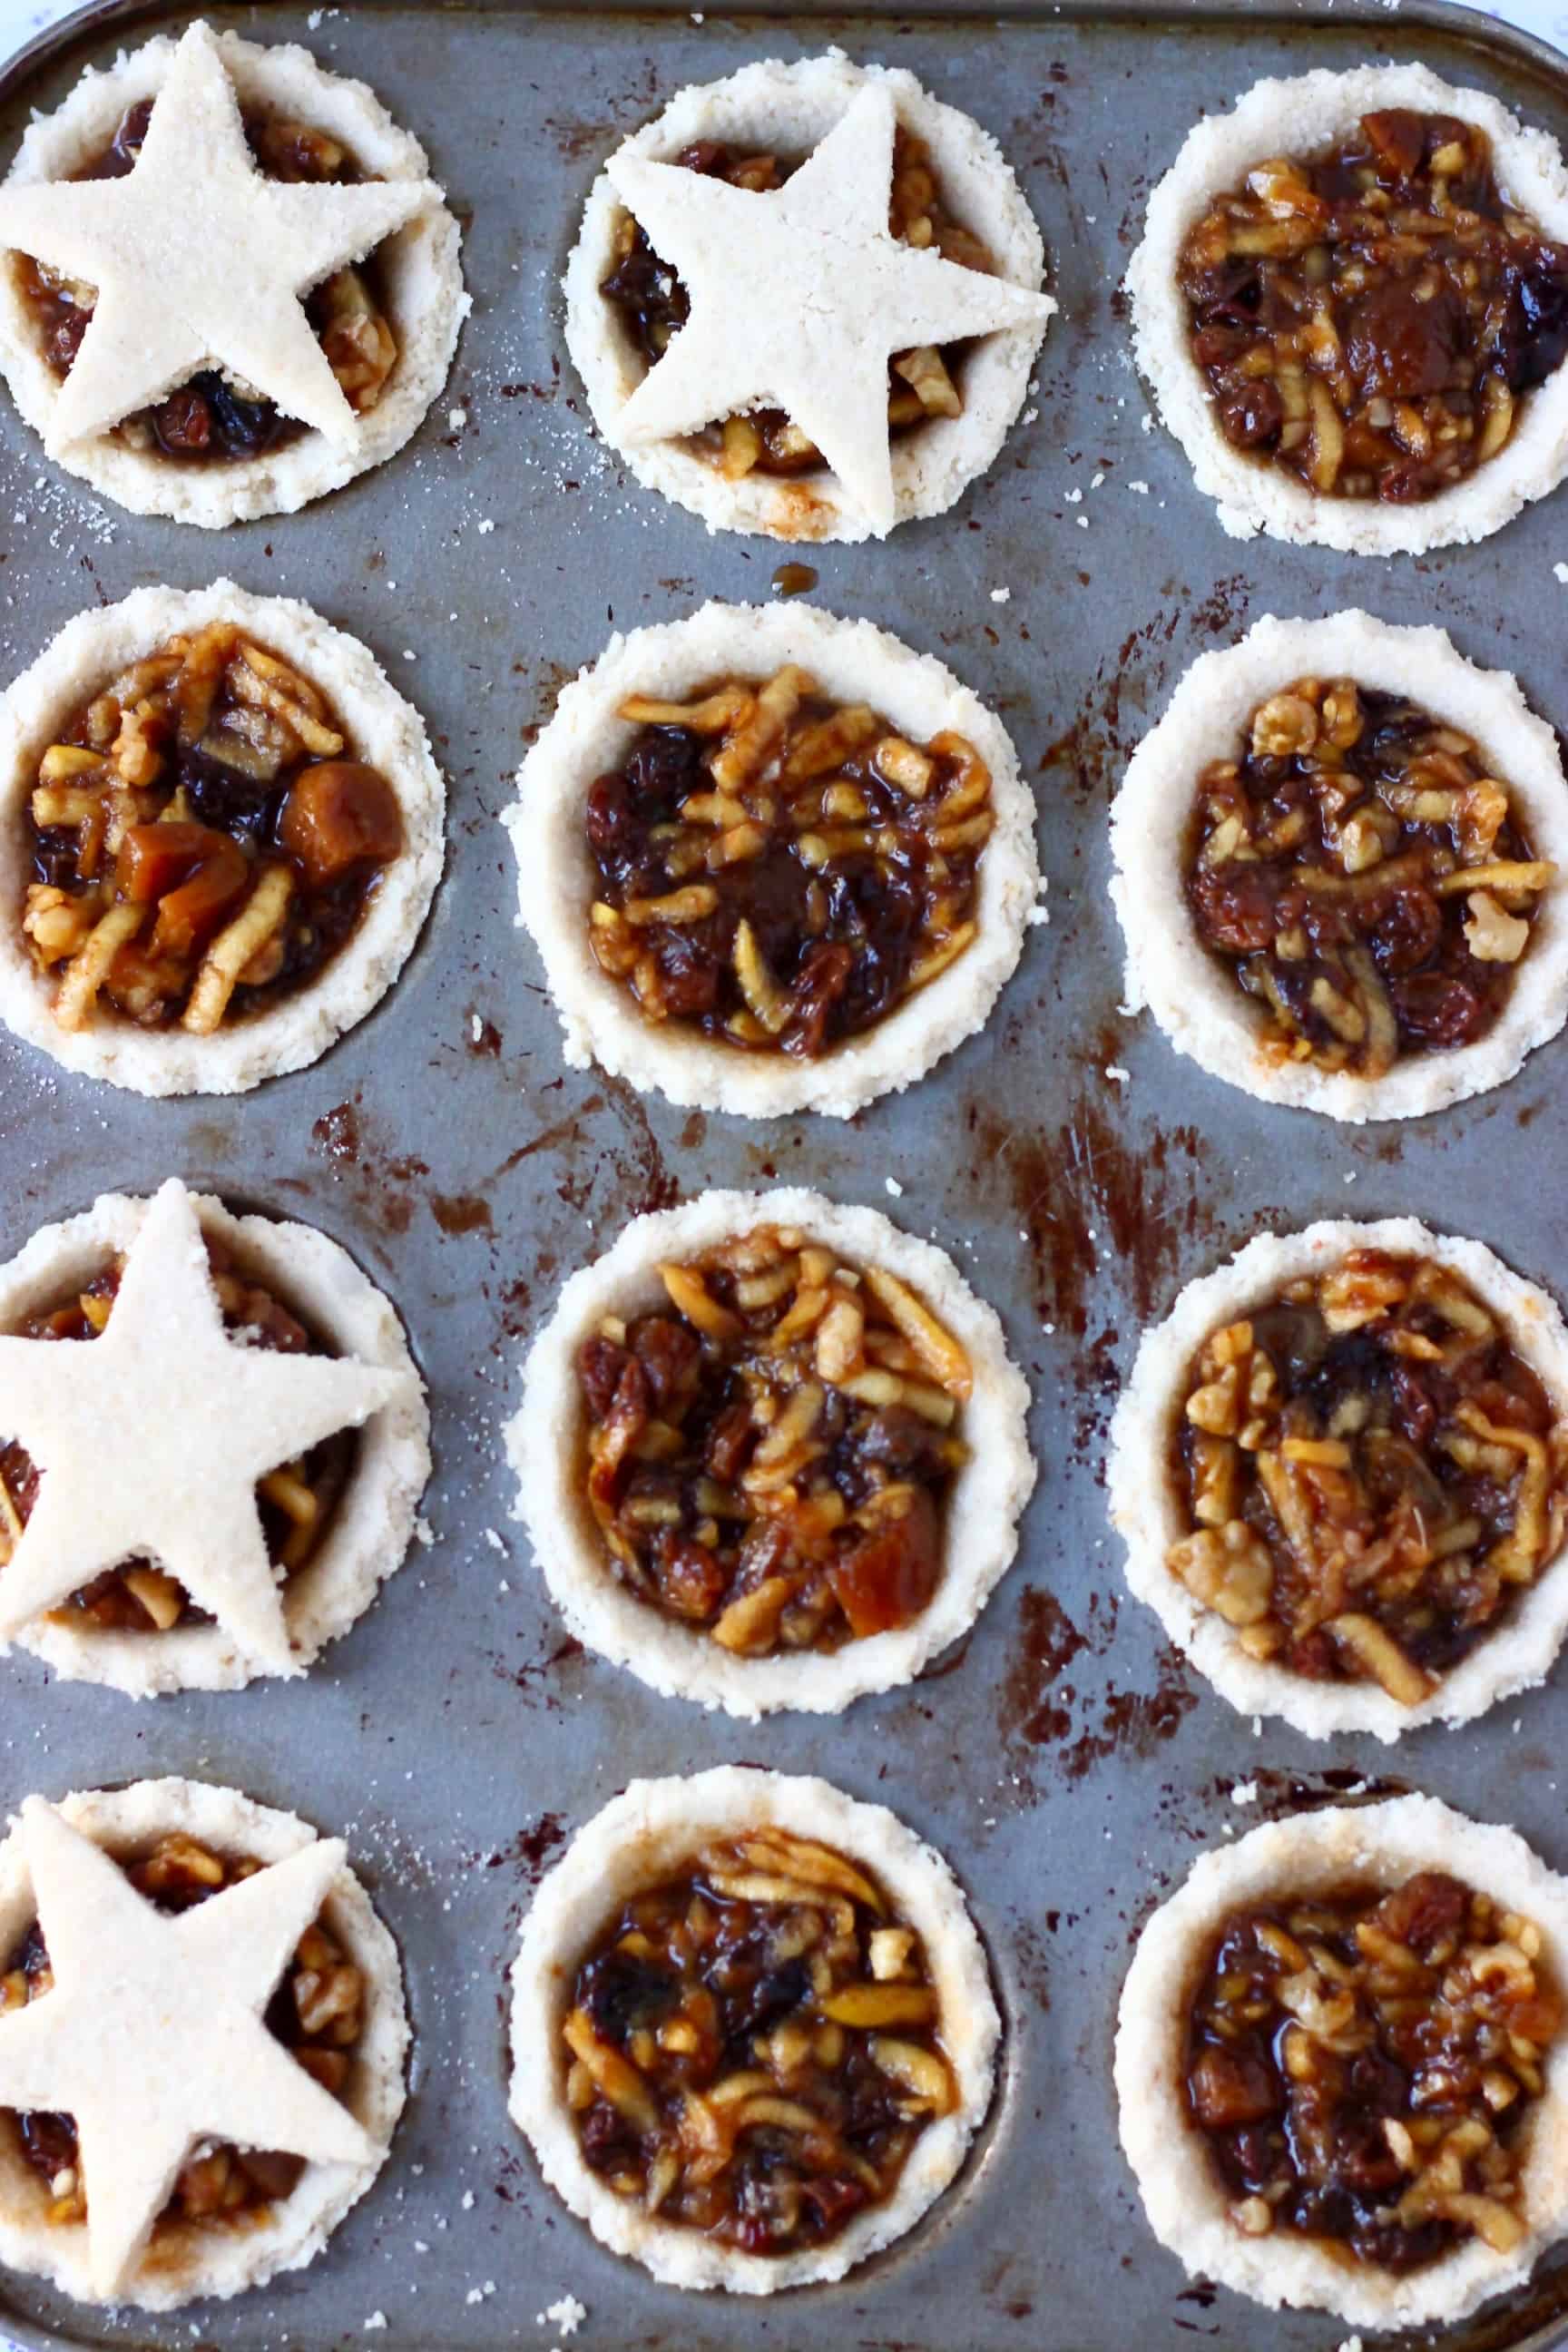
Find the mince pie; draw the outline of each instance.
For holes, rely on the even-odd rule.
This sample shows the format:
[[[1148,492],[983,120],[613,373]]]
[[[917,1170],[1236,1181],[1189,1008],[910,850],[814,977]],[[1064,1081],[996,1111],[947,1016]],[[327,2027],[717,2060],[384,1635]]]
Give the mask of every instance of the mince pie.
[[[60,463],[127,508],[211,526],[298,508],[391,457],[414,433],[446,377],[468,299],[461,288],[457,225],[427,175],[425,153],[363,85],[323,71],[302,48],[261,47],[196,22],[179,40],[159,36],[101,73],[89,68],[58,110],[32,123],[0,195],[0,361],[23,414]],[[111,306],[121,331],[94,326],[100,300]]]
[[[1562,1024],[1568,1003],[1568,955],[1559,880],[1568,851],[1568,794],[1552,731],[1529,712],[1511,676],[1473,668],[1438,630],[1397,628],[1348,612],[1321,622],[1261,620],[1238,646],[1198,659],[1131,763],[1112,815],[1116,898],[1127,941],[1129,998],[1147,1001],[1173,1042],[1209,1069],[1256,1094],[1351,1120],[1415,1116],[1499,1084]]]
[[[1365,1728],[1386,1739],[1431,1718],[1463,1720],[1548,1672],[1568,1624],[1568,1600],[1560,1562],[1568,1525],[1568,1335],[1552,1303],[1477,1244],[1441,1238],[1409,1219],[1317,1224],[1292,1237],[1258,1236],[1228,1265],[1187,1286],[1166,1322],[1146,1335],[1115,1422],[1110,1484],[1112,1519],[1129,1546],[1129,1580],[1224,1695],[1244,1712],[1277,1713],[1310,1734]]]
[[[379,999],[412,947],[441,867],[444,791],[421,722],[362,646],[295,602],[251,597],[223,581],[205,592],[147,591],[73,621],[0,702],[0,767],[12,800],[8,866],[15,894],[8,946],[0,929],[0,1006],[13,1027],[67,1065],[148,1093],[235,1091],[311,1060]]]
[[[907,1681],[971,1623],[1014,1555],[1016,1521],[1034,1481],[1025,1431],[1026,1395],[994,1314],[973,1296],[948,1257],[867,1209],[837,1207],[809,1192],[709,1192],[688,1206],[636,1219],[605,1256],[570,1280],[530,1356],[521,1406],[507,1432],[519,1502],[552,1591],[576,1634],[658,1688],[751,1717],[777,1708],[839,1709],[857,1695]]]
[[[634,1782],[578,1834],[533,1901],[512,1972],[512,2116],[531,2139],[547,2179],[603,2242],[672,2284],[758,2294],[837,2277],[906,2232],[952,2181],[989,2103],[999,2024],[983,1952],[949,1867],[886,1810],[854,1802],[825,1782],[731,1766],[681,1779]]]
[[[1358,2327],[1403,2328],[1452,2321],[1526,2278],[1538,2254],[1568,2226],[1568,2202],[1560,2158],[1568,1889],[1510,1830],[1468,1822],[1430,1797],[1410,1796],[1375,1805],[1310,1812],[1268,1825],[1204,1858],[1143,1930],[1122,1994],[1115,2063],[1122,2139],[1155,2232],[1190,2271],[1268,2304],[1329,2309]]]
[[[541,949],[573,1063],[590,1060],[677,1100],[765,1116],[807,1108],[846,1116],[879,1093],[912,1082],[984,1018],[1016,960],[1037,883],[1030,802],[1001,725],[948,671],[879,632],[797,604],[763,609],[710,604],[684,621],[614,639],[602,659],[566,690],[521,770],[518,802],[505,820],[514,839],[522,918]]]
[[[719,83],[688,88],[616,152],[592,191],[566,277],[568,342],[599,428],[639,478],[721,527],[801,541],[883,537],[900,520],[944,511],[991,463],[1019,409],[1053,302],[1041,293],[1041,240],[1012,172],[989,137],[967,116],[930,98],[910,74],[831,58],[752,64]]]
[[[226,1789],[167,1778],[48,1801],[30,1796],[0,1852],[0,2259],[88,2303],[169,2311],[203,2295],[226,2297],[311,2260],[381,2168],[402,2105],[408,2030],[396,1952],[335,1839],[318,1839],[303,1822]]]
[[[0,1275],[0,1630],[70,1679],[100,1681],[138,1696],[180,1688],[234,1688],[264,1673],[297,1673],[359,1616],[405,1555],[429,1464],[423,1393],[394,1310],[334,1242],[307,1226],[232,1215],[171,1180],[152,1202],[104,1194],[87,1213],[40,1231]],[[205,1473],[194,1489],[187,1466],[195,1458]]]
[[[1558,146],[1483,92],[1447,86],[1420,65],[1392,65],[1260,82],[1227,113],[1197,125],[1150,201],[1146,233],[1130,270],[1139,360],[1226,529],[1384,554],[1481,539],[1559,481],[1568,400],[1568,195]]]

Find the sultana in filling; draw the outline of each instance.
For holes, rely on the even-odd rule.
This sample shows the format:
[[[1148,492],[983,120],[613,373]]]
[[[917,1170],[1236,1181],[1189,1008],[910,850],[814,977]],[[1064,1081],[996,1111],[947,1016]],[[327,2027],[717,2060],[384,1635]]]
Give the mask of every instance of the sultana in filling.
[[[364,1986],[362,1975],[319,1918],[302,1936],[265,2014],[266,2026],[307,2073],[340,2100],[346,2095],[363,2027]],[[153,2231],[182,2225],[264,2227],[274,2218],[270,2208],[291,2193],[305,2168],[305,2160],[292,2154],[205,2144],[188,2156]],[[265,1867],[252,1857],[218,1854],[183,1832],[161,1838],[145,1858],[119,1863],[132,1885],[166,1914],[183,1913]],[[52,2197],[47,2217],[53,2226],[80,2225],[87,2216],[86,2196],[78,2168],[78,2135],[69,2116],[51,2113],[6,2111],[5,2118],[27,2161],[47,2184]],[[36,1920],[11,1952],[0,1979],[0,2015],[47,1996],[54,1985],[47,1948]]]
[[[1454,1272],[1429,1260],[1363,1248],[1323,1274],[1291,1281],[1273,1302],[1213,1334],[1190,1369],[1184,1412],[1173,1441],[1173,1473],[1192,1531],[1170,1548],[1167,1565],[1199,1601],[1233,1626],[1245,1654],[1316,1680],[1375,1682],[1402,1705],[1417,1706],[1490,1633],[1561,1551],[1568,1521],[1568,1430],[1537,1373],[1516,1353],[1504,1326]]]
[[[973,1380],[968,1356],[912,1289],[879,1267],[853,1267],[794,1229],[763,1227],[730,1241],[696,1262],[660,1266],[668,1307],[626,1320],[609,1315],[579,1351],[578,1381],[586,1414],[586,1496],[614,1571],[641,1600],[741,1655],[831,1650],[910,1623],[928,1606],[942,1573],[946,1499],[968,1453],[957,1427]]]
[[[639,730],[619,768],[596,779],[584,802],[585,836],[597,883],[588,940],[600,968],[628,990],[647,1020],[686,1023],[710,1038],[753,1051],[818,1056],[872,1026],[953,964],[977,936],[980,859],[994,825],[990,772],[968,739],[948,730],[918,747],[867,706],[837,704],[799,667],[790,664],[763,682],[721,677],[684,703],[633,695],[618,715]]]
[[[614,268],[600,289],[620,311],[633,342],[651,368],[689,317],[688,291],[675,272],[657,256],[634,217],[623,213],[617,231]],[[893,236],[916,248],[935,248],[945,259],[986,274],[995,273],[988,248],[948,215],[935,169],[925,143],[900,126],[895,134],[889,226]],[[692,446],[731,480],[755,471],[787,477],[820,467],[825,461],[813,441],[779,409],[766,408],[725,419],[692,436]],[[894,356],[889,365],[889,426],[895,436],[931,420],[962,415],[962,344],[918,347]],[[753,153],[715,142],[699,142],[674,159],[680,166],[759,194],[778,189],[803,160]]]
[[[185,465],[261,457],[301,437],[309,427],[283,415],[264,394],[214,370],[205,370],[161,402],[125,417],[112,431],[124,446]],[[374,255],[331,275],[306,298],[307,316],[343,394],[356,413],[365,415],[378,404],[399,354]],[[321,130],[258,108],[247,108],[242,117],[247,141],[264,178],[286,183],[356,183],[366,176],[344,144]],[[37,323],[46,363],[62,380],[70,373],[97,302],[97,289],[19,254],[14,262],[20,291]],[[137,163],[154,102],[146,98],[127,110],[110,142],[71,176],[81,181],[124,177]]]
[[[357,1433],[336,1432],[298,1459],[276,1468],[258,1483],[256,1495],[270,1559],[284,1580],[308,1566],[319,1549],[352,1475],[357,1453]],[[50,1614],[54,1621],[85,1630],[149,1633],[212,1622],[177,1580],[149,1559],[129,1561],[98,1575]],[[205,1246],[226,1328],[247,1346],[285,1353],[331,1353],[267,1287],[248,1278],[222,1243],[209,1236]],[[116,1257],[83,1289],[31,1316],[17,1328],[16,1336],[54,1341],[91,1341],[110,1322],[124,1264]],[[16,1442],[0,1443],[0,1574],[13,1555],[37,1499],[40,1477],[26,1450]]]
[[[134,663],[76,711],[40,759],[25,823],[32,869],[20,925],[37,970],[54,982],[53,1016],[64,1030],[82,1031],[104,1015],[201,1035],[268,1011],[315,981],[354,932],[405,836],[397,796],[381,771],[359,761],[324,694],[228,621],[217,620]]]
[[[1509,793],[1476,741],[1409,701],[1343,680],[1300,677],[1254,711],[1242,757],[1211,763],[1200,775],[1185,857],[1184,891],[1199,939],[1261,1008],[1263,1048],[1268,1058],[1376,1080],[1405,1056],[1473,1045],[1489,1033],[1503,1010],[1555,866],[1535,857]]]
[[[957,2090],[942,2045],[940,2004],[925,1948],[868,1873],[824,1846],[772,1828],[707,1844],[669,1878],[626,1901],[580,1962],[562,2029],[566,2098],[584,2161],[615,2194],[655,2215],[756,2255],[787,2255],[831,2242],[857,2212],[887,2202],[927,2124],[956,2108]]]
[[[1261,2237],[1279,2230],[1326,2241],[1343,2257],[1398,2273],[1422,2267],[1477,2236],[1496,2253],[1510,2253],[1525,2235],[1520,2185],[1548,2051],[1559,2033],[1563,2011],[1536,1927],[1444,1873],[1418,1873],[1391,1892],[1352,1887],[1237,1910],[1224,1922],[1188,2012],[1186,2099],[1245,2233]]]
[[[1366,115],[1343,143],[1313,159],[1270,158],[1213,203],[1183,244],[1177,275],[1187,306],[1191,346],[1227,440],[1300,478],[1321,496],[1417,503],[1457,486],[1507,445],[1528,394],[1557,371],[1568,348],[1568,247],[1552,242],[1499,189],[1487,135],[1457,119],[1392,109]]]

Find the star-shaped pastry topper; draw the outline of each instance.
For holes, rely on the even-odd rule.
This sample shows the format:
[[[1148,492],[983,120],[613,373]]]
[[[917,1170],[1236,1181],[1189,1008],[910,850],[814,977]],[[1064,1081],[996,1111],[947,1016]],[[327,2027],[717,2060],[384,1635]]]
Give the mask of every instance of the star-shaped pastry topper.
[[[110,2300],[121,2291],[192,2148],[203,2139],[330,2163],[365,2164],[378,2153],[363,2126],[268,2033],[262,2016],[306,1927],[315,1919],[345,1860],[342,1840],[319,1840],[179,1915],[165,1915],[133,1888],[111,1858],[36,1795],[22,1804],[20,1824],[35,1906],[55,1980],[49,1992],[0,2020],[0,2107],[65,2114],[75,2123],[87,2215],[89,2264],[94,2293]]]
[[[318,1355],[283,1353],[246,1344],[226,1331],[195,1204],[180,1181],[171,1178],[153,1200],[129,1252],[109,1322],[99,1338],[73,1343],[0,1335],[0,1431],[25,1448],[41,1476],[32,1511],[0,1578],[0,1644],[99,1574],[137,1557],[156,1562],[252,1657],[279,1675],[303,1671],[291,1654],[278,1574],[270,1559],[254,1491],[258,1480],[337,1431],[358,1426],[408,1386],[412,1374]]]
[[[140,157],[128,175],[111,180],[9,184],[0,189],[0,244],[97,289],[97,304],[73,365],[53,404],[46,441],[54,451],[107,430],[129,414],[161,400],[204,368],[216,368],[256,388],[286,415],[318,428],[337,445],[353,445],[360,424],[311,330],[301,298],[333,271],[365,255],[440,193],[426,181],[280,184],[263,177],[246,142],[237,99],[212,28],[198,20],[184,33],[154,104]]]
[[[1056,307],[1049,297],[899,242],[889,227],[896,112],[890,92],[876,82],[858,92],[843,117],[779,191],[757,192],[634,152],[621,152],[605,166],[612,184],[661,258],[679,275],[689,299],[689,317],[622,409],[618,425],[628,440],[645,443],[688,434],[730,415],[762,406],[780,406],[810,438],[879,534],[896,520],[888,415],[888,362],[894,353],[1047,320]]]

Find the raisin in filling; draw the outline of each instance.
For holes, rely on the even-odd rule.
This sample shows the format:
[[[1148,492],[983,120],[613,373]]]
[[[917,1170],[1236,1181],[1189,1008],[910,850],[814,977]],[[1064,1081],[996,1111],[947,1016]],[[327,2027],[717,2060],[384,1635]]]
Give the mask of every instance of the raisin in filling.
[[[940,2004],[925,1948],[868,1872],[832,1850],[770,1828],[706,1845],[681,1871],[627,1901],[579,1963],[563,2027],[565,2095],[584,2163],[618,2195],[667,2223],[692,2228],[753,2255],[783,2255],[831,2242],[857,2212],[887,2202],[928,2122],[954,2109],[957,2091],[942,2045]]]
[[[308,427],[209,369],[157,404],[124,418],[113,432],[126,446],[187,465],[259,457],[299,439]],[[307,315],[344,395],[360,415],[377,405],[398,357],[380,272],[374,255],[355,267],[336,270],[306,299]],[[257,109],[247,109],[242,117],[247,141],[264,177],[281,182],[354,183],[363,177],[354,157],[341,142],[321,130]],[[97,290],[20,255],[15,264],[20,290],[37,324],[46,362],[61,380],[70,372],[93,313]],[[154,104],[147,98],[127,110],[110,142],[73,176],[83,181],[116,178],[130,173],[138,159]]]
[[[1261,2237],[1279,2230],[1334,2242],[1355,2260],[1400,2273],[1436,2260],[1473,2236],[1501,2254],[1521,2242],[1521,2165],[1531,2110],[1543,2090],[1542,2056],[1560,2032],[1561,2002],[1542,1960],[1540,1930],[1444,1873],[1423,1871],[1391,1892],[1348,1888],[1237,1910],[1223,1925],[1188,2013],[1186,2099],[1245,2233]]]
[[[626,214],[617,232],[615,265],[600,289],[620,311],[632,340],[649,367],[656,363],[689,315],[687,291],[676,273],[658,257],[636,221]],[[955,263],[991,275],[994,267],[985,246],[949,216],[928,148],[901,127],[896,131],[889,222],[892,236],[918,248],[932,247]],[[730,479],[740,479],[752,471],[788,476],[822,467],[821,452],[783,411],[770,408],[728,418],[693,436],[694,444]],[[962,415],[962,345],[920,347],[894,356],[889,366],[889,425],[896,436],[931,418]],[[680,166],[761,194],[782,186],[801,160],[752,154],[720,142],[700,141],[674,159]]]
[[[1360,1249],[1323,1274],[1290,1282],[1274,1301],[1212,1335],[1192,1367],[1173,1454],[1173,1475],[1192,1531],[1171,1547],[1167,1564],[1198,1601],[1227,1621],[1246,1654],[1315,1679],[1375,1682],[1403,1705],[1416,1706],[1499,1625],[1561,1550],[1568,1517],[1568,1430],[1539,1377],[1516,1352],[1500,1321],[1450,1269],[1426,1259]]]
[[[1395,110],[1368,114],[1342,144],[1312,160],[1269,159],[1249,173],[1246,187],[1219,196],[1185,238],[1178,263],[1194,356],[1207,383],[1218,424],[1229,441],[1298,477],[1320,495],[1416,503],[1456,486],[1508,444],[1525,396],[1558,369],[1568,348],[1568,247],[1552,242],[1499,190],[1486,134],[1454,118]]]
[[[879,1267],[852,1268],[795,1230],[766,1227],[739,1237],[698,1263],[660,1267],[669,1310],[605,1319],[579,1353],[578,1377],[587,1421],[587,1496],[612,1567],[632,1591],[668,1617],[703,1630],[732,1654],[824,1651],[909,1624],[928,1606],[942,1572],[946,1499],[967,1454],[956,1424],[973,1380],[967,1355],[910,1287]]]
[[[1474,740],[1408,701],[1346,681],[1304,678],[1274,695],[1254,713],[1241,758],[1211,763],[1200,776],[1184,864],[1184,890],[1199,939],[1262,1008],[1265,1055],[1375,1080],[1404,1056],[1472,1045],[1489,1032],[1506,1004],[1553,865],[1535,858],[1508,792]]]
[[[357,1453],[357,1433],[334,1433],[301,1457],[269,1473],[258,1484],[257,1497],[270,1559],[285,1579],[303,1569],[318,1552],[352,1475]],[[176,1580],[149,1560],[132,1560],[98,1575],[51,1614],[58,1622],[98,1631],[150,1633],[212,1622]],[[207,1254],[225,1327],[252,1346],[280,1353],[331,1353],[268,1288],[245,1275],[222,1242],[207,1239]],[[87,1342],[100,1336],[110,1318],[124,1262],[115,1259],[84,1288],[22,1322],[16,1336],[54,1341]],[[16,1442],[0,1443],[0,1574],[9,1559],[35,1506],[40,1479],[28,1453]]]
[[[343,729],[320,689],[229,622],[217,620],[136,662],[76,712],[41,758],[26,822],[32,870],[20,924],[36,968],[55,984],[53,1014],[62,1029],[82,1031],[104,1014],[200,1034],[266,1012],[318,978],[357,929],[385,868],[404,847],[402,816],[394,789],[380,771],[355,759]]]
[[[364,1987],[361,1974],[320,1918],[302,1937],[266,2012],[266,2026],[307,2073],[339,2099],[345,2095],[363,2029]],[[153,2231],[184,2224],[258,2226],[268,2218],[267,2208],[290,2194],[304,2169],[304,2160],[291,2154],[216,2146],[187,2157]],[[145,1857],[119,1863],[130,1883],[165,1914],[184,1913],[264,1867],[252,1857],[218,1854],[182,1832],[162,1838]],[[51,2189],[48,2220],[55,2226],[80,2224],[87,2215],[86,2195],[77,2166],[78,2137],[71,2117],[49,2112],[8,2112],[25,2158]],[[47,1945],[36,1920],[8,1956],[0,1980],[0,2015],[47,1996],[53,1982]]]
[[[952,965],[976,937],[980,859],[994,825],[990,772],[971,742],[951,730],[916,747],[865,705],[837,706],[805,671],[789,665],[764,683],[723,678],[684,703],[634,695],[619,713],[639,730],[620,768],[596,779],[586,797],[584,824],[599,893],[590,910],[589,942],[599,966],[630,991],[647,1019],[677,1021],[742,1049],[816,1056],[870,1027]]]

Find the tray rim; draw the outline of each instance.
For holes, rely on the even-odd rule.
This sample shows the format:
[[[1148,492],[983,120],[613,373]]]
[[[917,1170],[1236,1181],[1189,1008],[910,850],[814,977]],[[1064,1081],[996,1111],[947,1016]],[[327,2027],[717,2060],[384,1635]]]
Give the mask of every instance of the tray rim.
[[[1473,48],[1507,69],[1546,82],[1568,107],[1568,55],[1540,36],[1457,0],[901,0],[885,30],[908,25],[995,28],[1179,24],[1184,27],[1235,26],[1336,32],[1362,27],[1385,44],[1393,36],[1427,35]],[[82,5],[39,29],[0,63],[0,106],[14,106],[34,79],[68,62],[73,51],[145,26],[151,32],[209,13],[189,0],[82,0]],[[355,16],[405,10],[562,21],[607,19],[622,23],[693,22],[689,0],[352,0]],[[883,37],[877,12],[883,0],[738,0],[738,5],[706,7],[705,21],[728,26],[812,26],[857,40]],[[0,2352],[90,2352],[89,2340],[0,2310]],[[1568,2308],[1509,2343],[1506,2352],[1568,2352]],[[258,20],[300,0],[245,0],[244,16]],[[1563,2260],[1543,2269],[1544,2276],[1568,2271],[1568,2239],[1563,2240]],[[118,2336],[119,2313],[105,2315]],[[1421,2341],[1440,2342],[1431,2330],[1422,2330]],[[121,2306],[135,2329],[134,2306]],[[1325,2313],[1325,2327],[1340,2324]],[[1494,2317],[1506,2318],[1506,2302]]]

